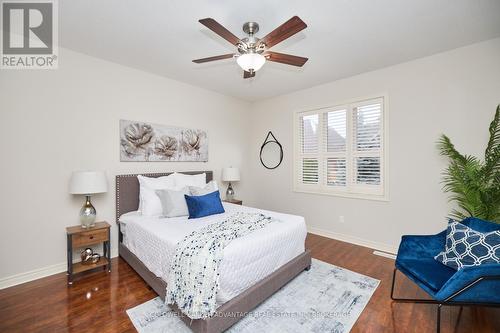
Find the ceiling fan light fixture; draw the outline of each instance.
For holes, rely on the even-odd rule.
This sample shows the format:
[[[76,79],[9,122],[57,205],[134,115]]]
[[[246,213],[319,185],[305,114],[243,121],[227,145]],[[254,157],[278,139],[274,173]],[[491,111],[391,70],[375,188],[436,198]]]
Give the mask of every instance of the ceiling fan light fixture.
[[[229,30],[212,18],[208,18],[200,19],[199,22],[212,31],[236,47],[237,53],[219,55],[193,60],[194,63],[200,64],[208,62],[232,58],[235,57],[238,65],[244,70],[243,78],[248,79],[256,76],[256,71],[260,70],[267,60],[272,62],[301,67],[307,62],[308,58],[270,51],[269,48],[285,40],[306,28],[307,26],[297,15],[293,17],[272,31],[262,38],[258,38],[254,35],[259,29],[259,25],[255,22],[248,22],[243,25],[243,31],[248,35],[241,39],[234,35]]]
[[[243,54],[238,57],[237,60],[238,65],[245,71],[249,72],[253,71],[254,72],[258,71],[264,64],[266,60],[266,59],[263,55],[256,53],[246,53],[248,54]]]

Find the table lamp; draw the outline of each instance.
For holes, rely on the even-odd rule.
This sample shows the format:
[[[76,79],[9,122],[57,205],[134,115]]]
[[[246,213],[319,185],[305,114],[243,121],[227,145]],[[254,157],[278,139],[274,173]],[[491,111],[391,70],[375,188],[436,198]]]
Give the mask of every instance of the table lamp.
[[[92,194],[102,193],[107,192],[107,180],[105,172],[101,171],[76,171],[72,173],[69,188],[69,193],[74,194],[86,195],[86,201],[80,211],[80,221],[83,228],[90,228],[95,225],[96,215],[96,211],[92,204],[90,199]]]
[[[234,190],[233,190],[231,182],[235,182],[240,180],[240,177],[239,168],[229,167],[227,168],[223,168],[222,171],[222,181],[224,181],[229,182],[228,187],[226,193],[226,200],[230,201],[234,199]]]

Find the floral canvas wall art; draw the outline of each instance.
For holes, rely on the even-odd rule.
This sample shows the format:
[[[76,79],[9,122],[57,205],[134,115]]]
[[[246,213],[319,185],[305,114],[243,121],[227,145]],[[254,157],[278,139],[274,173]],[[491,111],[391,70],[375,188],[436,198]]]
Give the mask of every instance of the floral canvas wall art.
[[[197,161],[204,162],[208,161],[208,137],[205,131],[197,129],[191,129],[162,125],[146,123],[137,121],[120,120],[120,160],[124,162],[127,161]]]

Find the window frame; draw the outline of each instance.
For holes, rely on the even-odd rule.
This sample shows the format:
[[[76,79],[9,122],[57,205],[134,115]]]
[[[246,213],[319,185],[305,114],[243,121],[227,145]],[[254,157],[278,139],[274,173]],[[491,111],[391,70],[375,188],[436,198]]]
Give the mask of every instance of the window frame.
[[[372,96],[348,100],[341,103],[334,103],[313,108],[293,111],[293,140],[294,144],[293,165],[293,191],[295,192],[363,199],[381,201],[389,201],[388,164],[388,98],[386,94],[379,94]],[[361,154],[354,150],[354,133],[353,114],[355,107],[372,104],[377,101],[381,102],[382,107],[380,127],[381,125],[380,151],[373,155],[380,158],[380,185],[375,188],[369,185],[359,185],[354,182],[354,157],[370,155],[370,153]],[[303,154],[301,147],[301,141],[300,116],[318,114],[318,151],[317,155],[318,161],[318,184],[301,184],[301,166],[302,158],[306,156],[316,158],[310,154]],[[346,110],[346,152],[327,152],[326,146],[327,138],[324,132],[326,127],[324,123],[329,111]],[[344,155],[346,159],[346,186],[335,187],[327,184],[326,175],[326,166],[328,157],[338,157],[343,158]]]

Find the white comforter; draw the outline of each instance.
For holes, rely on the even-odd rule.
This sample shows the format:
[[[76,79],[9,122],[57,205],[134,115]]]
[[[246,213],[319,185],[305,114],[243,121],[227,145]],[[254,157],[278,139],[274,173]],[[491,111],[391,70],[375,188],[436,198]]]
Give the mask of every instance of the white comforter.
[[[224,249],[224,256],[220,268],[220,288],[217,295],[217,302],[220,306],[260,280],[264,278],[289,261],[303,252],[306,233],[304,217],[261,210],[248,207],[224,203],[225,213],[198,219],[189,220],[185,217],[171,218],[146,217],[134,212],[124,214],[120,219],[124,236],[124,245],[145,264],[147,268],[164,280],[168,282],[170,263],[175,253],[175,246],[188,234],[209,224],[216,223],[223,220],[236,211],[259,212],[277,219],[263,228],[233,241]]]

